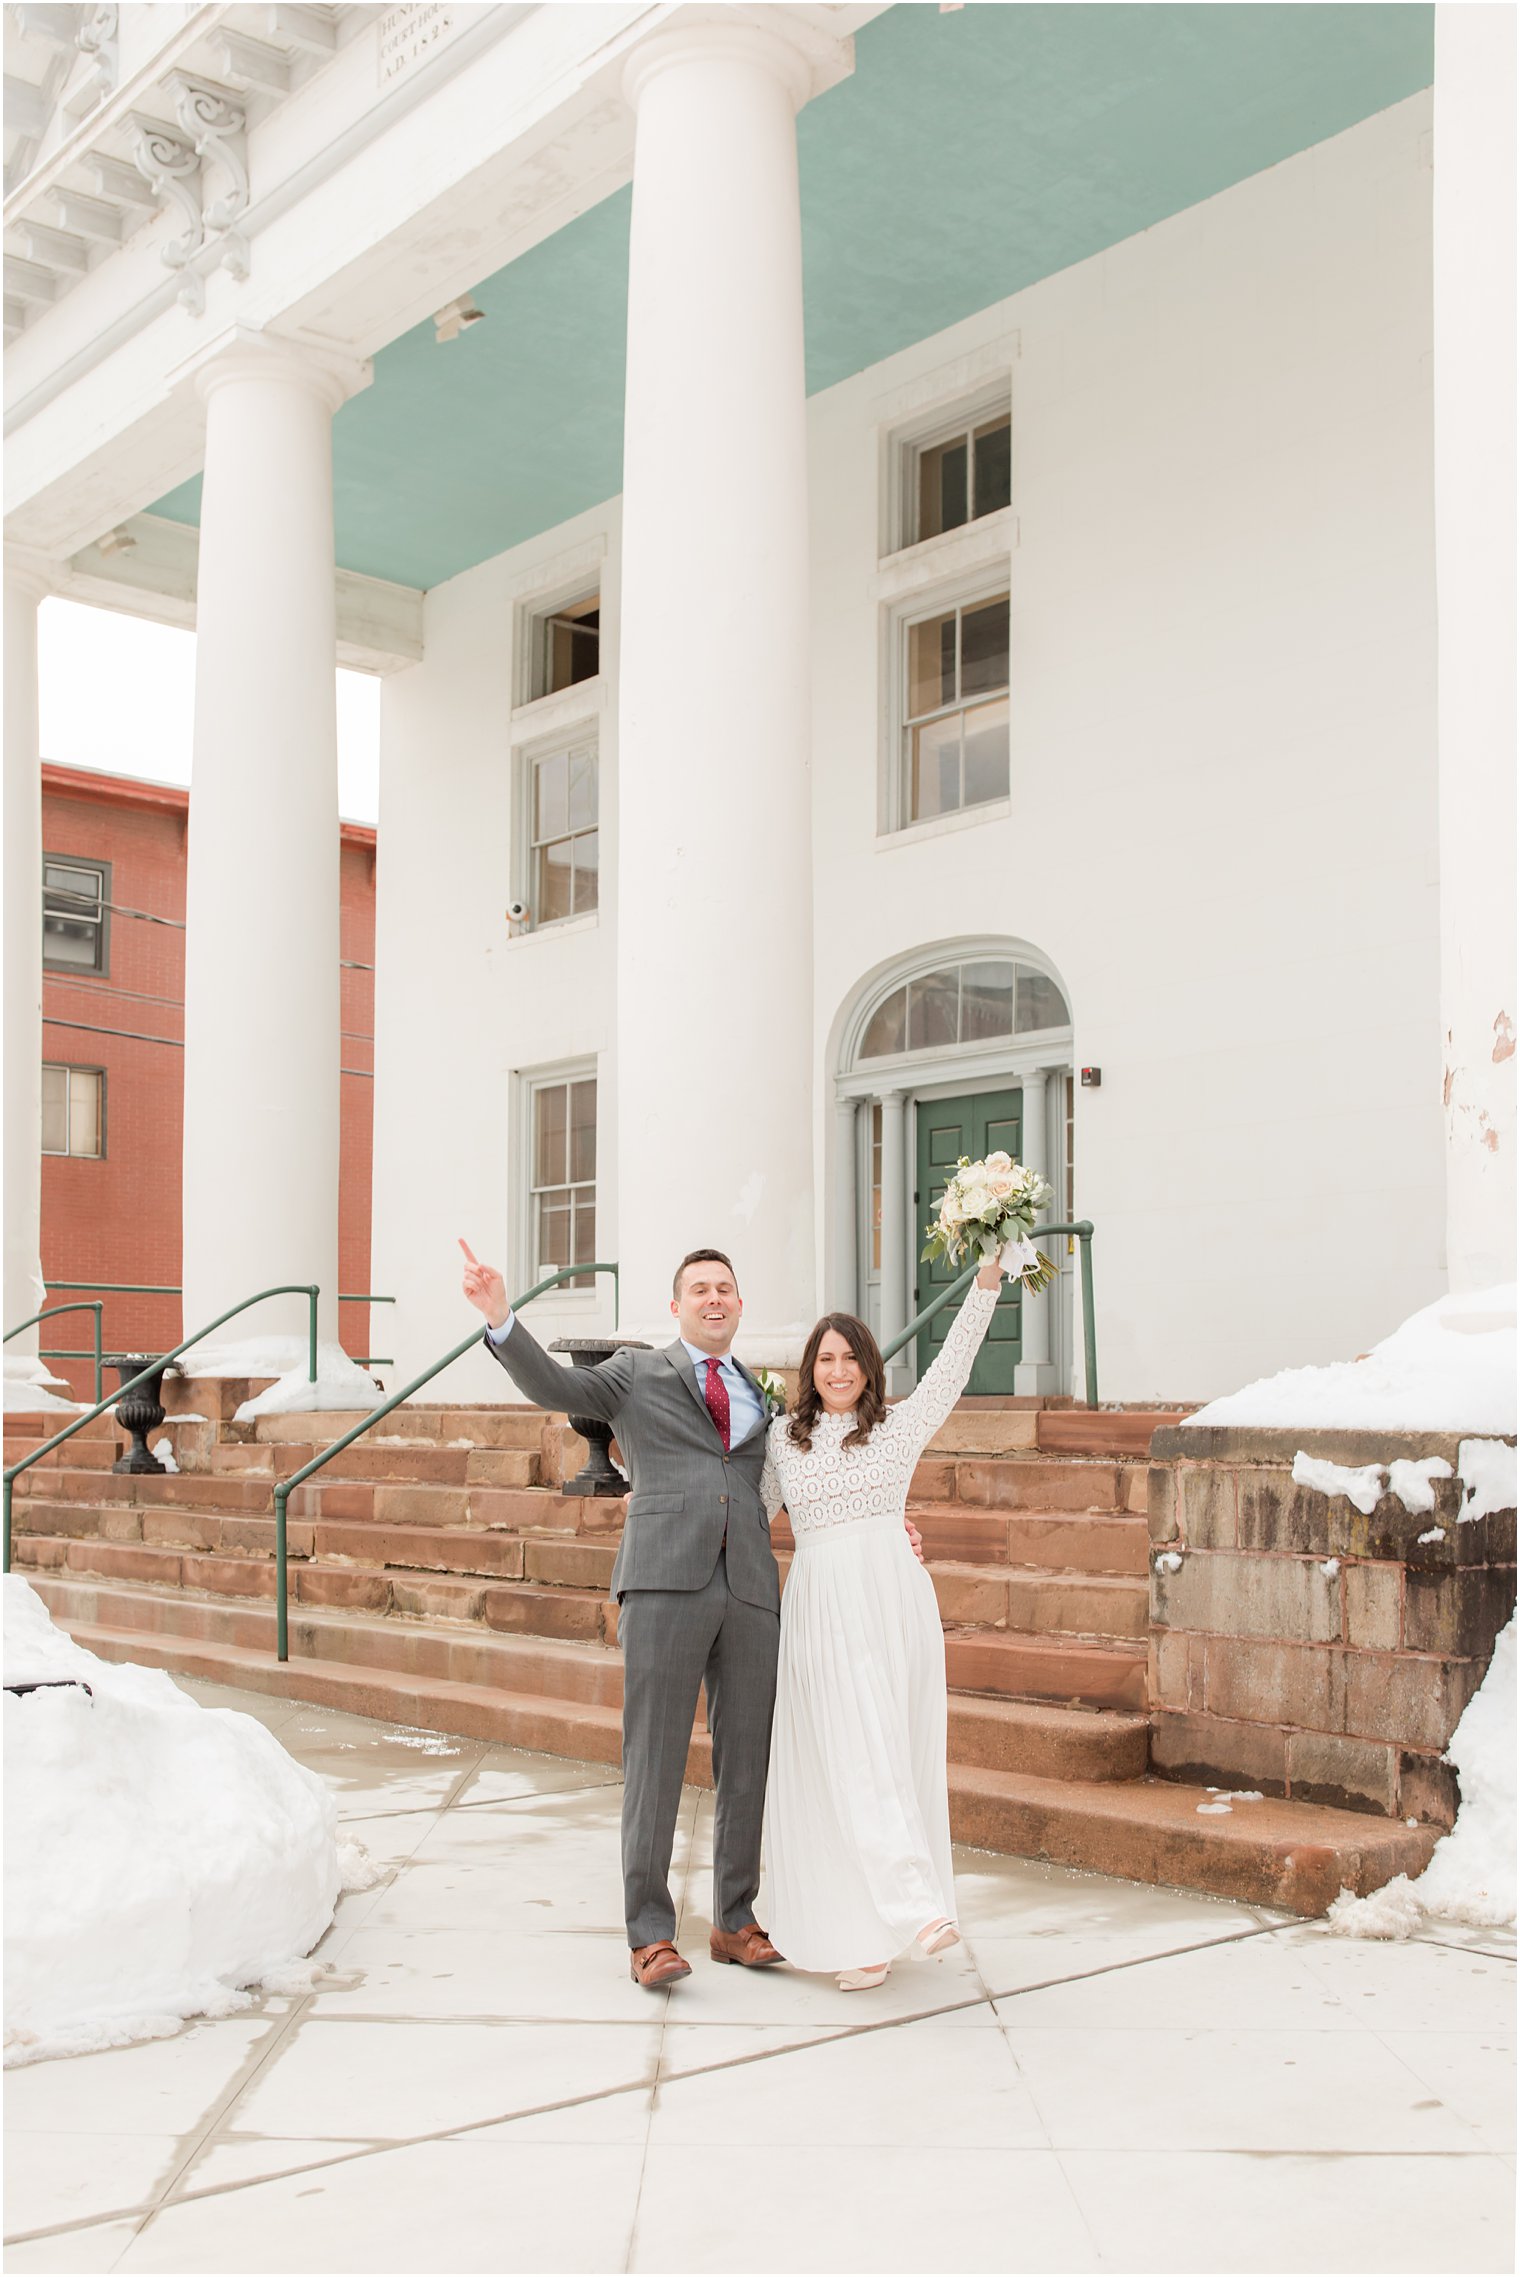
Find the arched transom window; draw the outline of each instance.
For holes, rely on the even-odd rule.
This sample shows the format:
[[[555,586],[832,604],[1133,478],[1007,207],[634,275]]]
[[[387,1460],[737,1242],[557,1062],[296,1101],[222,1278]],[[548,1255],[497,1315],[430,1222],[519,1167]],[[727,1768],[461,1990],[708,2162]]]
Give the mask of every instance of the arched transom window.
[[[1011,958],[982,957],[945,964],[895,987],[877,1006],[865,1026],[857,1056],[861,1061],[990,1042],[1070,1025],[1070,1011],[1056,982],[1040,969]]]

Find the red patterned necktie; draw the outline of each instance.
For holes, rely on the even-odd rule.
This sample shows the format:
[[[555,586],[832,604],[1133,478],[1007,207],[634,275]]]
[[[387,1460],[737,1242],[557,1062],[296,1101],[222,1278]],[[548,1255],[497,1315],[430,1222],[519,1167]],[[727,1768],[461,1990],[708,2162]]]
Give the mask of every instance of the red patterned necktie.
[[[710,1356],[706,1362],[707,1373],[704,1393],[706,1404],[721,1438],[725,1451],[730,1450],[730,1403],[727,1389],[722,1380],[720,1360]]]

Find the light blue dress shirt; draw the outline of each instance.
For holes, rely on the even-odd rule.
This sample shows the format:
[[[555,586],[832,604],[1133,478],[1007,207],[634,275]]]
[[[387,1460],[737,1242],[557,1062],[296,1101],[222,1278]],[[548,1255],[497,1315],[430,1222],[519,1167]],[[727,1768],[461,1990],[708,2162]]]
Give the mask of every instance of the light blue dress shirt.
[[[736,1447],[749,1438],[764,1418],[761,1402],[730,1354],[721,1359],[719,1373],[730,1398],[730,1448]],[[710,1356],[683,1339],[679,1339],[695,1371],[698,1392],[706,1405],[707,1362]],[[495,1346],[504,1343],[515,1323],[511,1312],[499,1328],[487,1326],[487,1337]]]

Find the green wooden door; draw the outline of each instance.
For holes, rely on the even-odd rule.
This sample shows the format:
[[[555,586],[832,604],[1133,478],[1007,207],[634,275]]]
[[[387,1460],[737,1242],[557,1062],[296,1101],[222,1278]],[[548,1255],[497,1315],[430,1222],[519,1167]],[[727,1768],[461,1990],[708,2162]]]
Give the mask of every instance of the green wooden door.
[[[963,1155],[975,1161],[1000,1148],[1019,1159],[1022,1127],[1022,1091],[1005,1090],[919,1104],[917,1111],[917,1157],[915,1187],[915,1258],[923,1246],[926,1230],[937,1211],[948,1178]],[[1021,1345],[1021,1287],[1006,1282],[994,1319],[974,1365],[967,1392],[980,1395],[1012,1394]],[[914,1312],[918,1312],[964,1268],[938,1261],[918,1262]],[[920,1380],[938,1352],[958,1307],[953,1303],[943,1308],[918,1335],[917,1367]]]

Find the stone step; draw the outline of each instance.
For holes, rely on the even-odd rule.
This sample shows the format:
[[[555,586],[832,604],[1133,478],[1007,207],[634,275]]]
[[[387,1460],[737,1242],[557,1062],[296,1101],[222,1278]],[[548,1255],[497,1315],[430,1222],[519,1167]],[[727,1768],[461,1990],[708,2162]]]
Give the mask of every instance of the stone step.
[[[124,1661],[339,1710],[402,1726],[439,1731],[578,1760],[619,1764],[621,1751],[620,1708],[449,1678],[431,1676],[424,1685],[402,1673],[366,1666],[298,1658],[281,1665],[262,1651],[218,1640],[182,1638],[76,1622],[70,1628],[79,1643],[105,1660]],[[686,1775],[692,1784],[710,1785],[710,1747],[704,1732],[694,1734]]]
[[[929,1567],[943,1621],[948,1625],[1004,1628],[1040,1634],[1053,1633],[1089,1638],[1143,1640],[1148,1632],[1149,1588],[1145,1579],[1070,1571],[933,1561]]]
[[[434,1443],[400,1447],[361,1439],[327,1465],[312,1483],[377,1482],[451,1486],[480,1485],[526,1488],[541,1484],[540,1451],[492,1447],[477,1448]],[[209,1452],[207,1468],[216,1473],[276,1480],[290,1477],[310,1460],[313,1450],[307,1443],[254,1442],[216,1444]]]
[[[1365,1895],[1403,1871],[1416,1876],[1427,1862],[1440,1829],[1297,1802],[1236,1803],[1228,1815],[1199,1812],[1207,1791],[1152,1779],[1120,1783],[1084,1783],[956,1764],[950,1774],[951,1826],[956,1839],[978,1847],[1145,1882],[1182,1887],[1309,1916],[1321,1915],[1343,1887]]]
[[[8,1410],[3,1417],[7,1464],[53,1439],[71,1420],[69,1413],[42,1413],[31,1411]],[[65,1444],[76,1449],[90,1444],[114,1443],[120,1431],[109,1411],[82,1425]],[[18,1451],[12,1454],[12,1442]]]
[[[477,1408],[466,1409],[413,1407],[409,1404],[392,1412],[365,1435],[367,1443],[401,1448],[419,1441],[434,1447],[467,1438],[473,1447],[537,1450],[546,1427],[561,1420],[546,1411],[525,1407]],[[259,1443],[305,1444],[314,1452],[340,1438],[365,1418],[361,1412],[330,1412],[258,1417],[252,1425],[252,1437]]]
[[[986,1767],[957,1758],[950,1766],[951,1823],[957,1839],[974,1846],[1315,1915],[1345,1886],[1366,1893],[1401,1871],[1421,1871],[1439,1831],[1295,1802],[1238,1803],[1230,1815],[1199,1815],[1200,1790],[1149,1779],[1083,1777],[1069,1748],[1085,1744],[1074,1713],[1025,1708],[1007,1726],[1040,1769]],[[175,1599],[182,1620],[172,1630],[142,1616],[146,1591],[110,1590],[89,1606],[81,1585],[44,1581],[40,1588],[79,1642],[105,1659],[126,1660],[397,1723],[610,1764],[620,1760],[619,1712],[614,1698],[587,1699],[540,1688],[539,1676],[554,1664],[615,1669],[615,1656],[587,1647],[512,1649],[507,1638],[453,1652],[454,1670],[309,1654],[307,1646],[337,1629],[331,1617],[308,1613],[292,1626],[294,1658],[283,1666],[245,1632],[258,1620],[269,1634],[273,1619],[263,1608],[206,1607],[204,1600]],[[990,1745],[989,1703],[951,1702],[961,1742]],[[1143,1718],[1092,1718],[1106,1746],[1130,1745]],[[695,1730],[686,1773],[695,1784],[711,1783],[706,1734]],[[422,1631],[402,1632],[436,1660],[439,1640]],[[394,1640],[398,1624],[368,1624]]]
[[[95,1539],[114,1544],[142,1544],[272,1560],[276,1549],[276,1529],[273,1517],[239,1511],[198,1512],[177,1504],[77,1503],[41,1499],[15,1504],[13,1528],[18,1561],[30,1554],[32,1563],[48,1563],[44,1553],[29,1553],[22,1545],[59,1538],[83,1543]],[[287,1527],[287,1548],[292,1561],[311,1557],[315,1532],[310,1521],[291,1518]]]
[[[1115,1781],[1139,1779],[1147,1770],[1149,1719],[1144,1714],[1102,1709],[1080,1709],[1051,1703],[974,1696],[952,1691],[949,1700],[949,1756],[953,1764],[1016,1771],[1050,1779]]]
[[[1084,1407],[1041,1411],[1036,1418],[1035,1444],[1042,1453],[1147,1457],[1153,1436],[1158,1429],[1175,1426],[1187,1411],[1155,1409],[1119,1411],[1089,1410]]]
[[[912,1481],[910,1501],[996,1510],[1098,1513],[1146,1510],[1146,1466],[1017,1453],[994,1456],[947,1456],[930,1453],[921,1458]]]
[[[1149,1534],[1145,1516],[1127,1513],[1091,1514],[1056,1511],[991,1511],[970,1509],[963,1505],[912,1502],[908,1512],[921,1533],[927,1560],[1063,1569],[1105,1575],[1147,1576],[1149,1561]]]
[[[115,1433],[96,1437],[80,1433],[60,1447],[41,1457],[32,1470],[54,1469],[61,1466],[94,1471],[109,1470],[117,1455],[119,1442]],[[41,1441],[31,1438],[14,1437],[7,1433],[4,1443],[4,1463],[7,1468],[23,1460]],[[25,1490],[24,1481],[27,1474],[17,1484],[17,1492]]]
[[[15,1500],[34,1502],[59,1501],[156,1507],[178,1506],[206,1511],[242,1511],[267,1514],[272,1508],[272,1481],[256,1477],[191,1473],[138,1474],[39,1464],[16,1482]],[[296,1489],[297,1497],[309,1490]],[[292,1497],[292,1513],[298,1507]]]
[[[1093,1706],[1143,1710],[1147,1703],[1146,1665],[1147,1649],[1143,1643],[1095,1642],[1022,1633],[956,1630],[946,1633],[947,1679],[953,1690]]]

